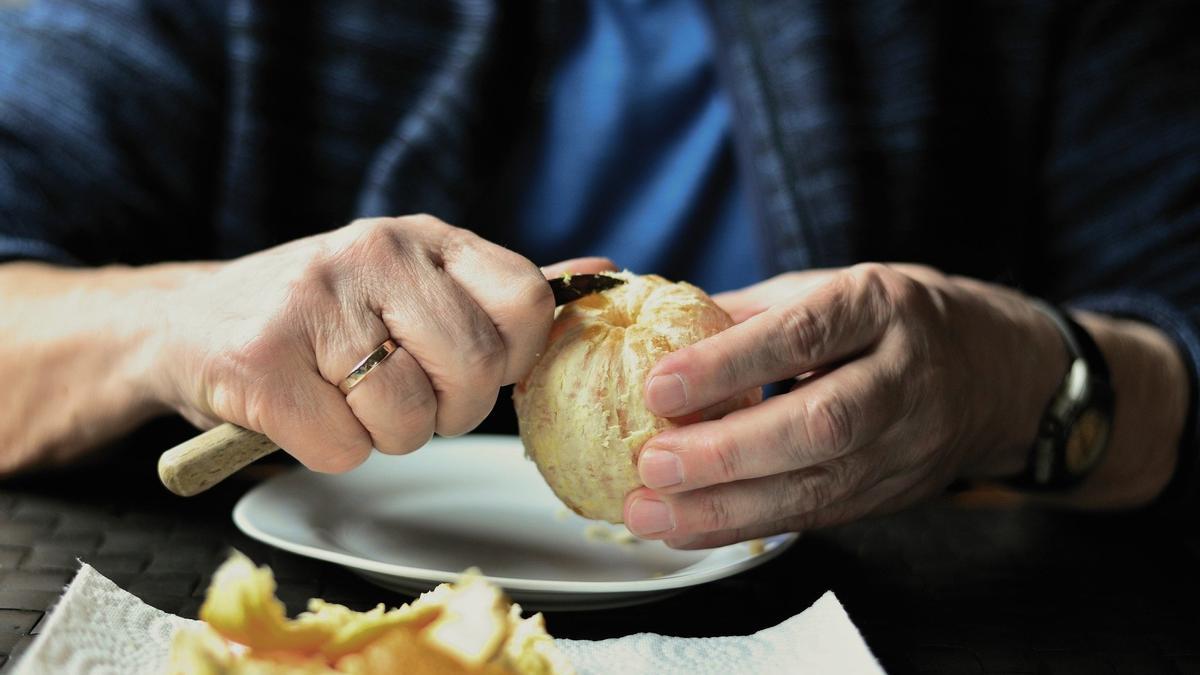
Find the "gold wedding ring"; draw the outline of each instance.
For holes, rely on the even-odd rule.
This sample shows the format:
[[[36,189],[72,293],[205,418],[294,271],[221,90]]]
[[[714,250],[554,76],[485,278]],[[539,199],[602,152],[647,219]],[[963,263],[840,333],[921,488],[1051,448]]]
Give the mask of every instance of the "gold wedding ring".
[[[350,373],[338,386],[344,395],[348,395],[351,390],[356,386],[377,366],[389,357],[398,347],[392,339],[387,339],[368,355],[359,362]]]

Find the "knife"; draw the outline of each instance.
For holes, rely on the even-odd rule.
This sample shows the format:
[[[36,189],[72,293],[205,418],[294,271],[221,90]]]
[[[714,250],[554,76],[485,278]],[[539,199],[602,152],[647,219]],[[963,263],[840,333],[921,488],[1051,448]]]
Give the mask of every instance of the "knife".
[[[556,306],[561,306],[585,296],[606,290],[625,283],[623,279],[605,274],[581,274],[569,275],[552,279],[548,281],[554,295]]]
[[[158,461],[158,474],[163,485],[174,494],[185,497],[196,495],[208,489],[249,464],[277,450],[278,446],[264,435],[230,423],[224,423],[176,446],[163,453]],[[584,297],[625,283],[623,279],[603,274],[576,274],[548,280],[554,295],[556,307]]]

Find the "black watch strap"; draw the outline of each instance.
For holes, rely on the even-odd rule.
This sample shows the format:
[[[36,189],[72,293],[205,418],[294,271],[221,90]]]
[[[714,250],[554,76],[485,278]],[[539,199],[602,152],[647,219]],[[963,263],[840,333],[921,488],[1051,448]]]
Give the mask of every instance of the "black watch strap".
[[[1067,311],[1059,307],[1036,299],[1032,301],[1035,307],[1042,311],[1056,324],[1066,344],[1071,359],[1082,357],[1087,363],[1092,378],[1102,381],[1108,386],[1111,382],[1108,365],[1101,351],[1088,331],[1072,318]]]
[[[1050,318],[1059,330],[1068,353],[1069,362],[1067,372],[1043,414],[1024,472],[1008,482],[1021,489],[1042,491],[1067,489],[1081,482],[1098,462],[1107,444],[1112,421],[1113,399],[1109,369],[1101,351],[1089,333],[1062,309],[1034,299],[1033,305]]]

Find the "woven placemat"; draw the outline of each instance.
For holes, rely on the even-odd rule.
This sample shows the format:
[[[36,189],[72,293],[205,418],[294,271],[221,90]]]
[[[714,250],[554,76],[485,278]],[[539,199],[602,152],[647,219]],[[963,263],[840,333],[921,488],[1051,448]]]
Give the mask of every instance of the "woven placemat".
[[[1092,516],[1050,512],[964,510],[932,505],[891,516],[804,536],[792,550],[761,568],[642,607],[547,615],[551,633],[564,637],[596,639],[644,631],[686,636],[747,634],[782,621],[833,588],[885,667],[891,673],[1200,673],[1200,544],[1148,517],[1136,515]],[[0,485],[0,661],[12,663],[29,644],[81,558],[156,608],[194,618],[210,575],[232,546],[275,569],[281,597],[294,614],[314,595],[362,610],[381,601],[396,605],[406,598],[371,585],[343,569],[275,550],[242,536],[230,523],[231,507],[250,485],[245,480],[229,482],[202,496],[184,500],[165,493],[154,480],[153,462],[144,457]]]

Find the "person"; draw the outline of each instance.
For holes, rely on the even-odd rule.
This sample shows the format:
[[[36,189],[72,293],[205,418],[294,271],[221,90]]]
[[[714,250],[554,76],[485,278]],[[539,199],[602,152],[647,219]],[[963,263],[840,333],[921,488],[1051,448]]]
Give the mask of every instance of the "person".
[[[474,429],[496,404],[499,389],[527,372],[545,341],[554,306],[543,276],[621,267],[695,281],[712,292],[737,324],[656,364],[643,395],[656,415],[680,417],[755,386],[787,381],[791,390],[722,419],[675,427],[648,441],[636,460],[646,486],[628,495],[625,518],[633,533],[686,549],[829,525],[901,508],[940,493],[960,478],[1011,481],[1040,502],[1089,509],[1154,507],[1195,517],[1196,375],[1200,357],[1200,57],[1194,3],[851,3],[594,0],[577,3],[424,3],[113,0],[81,4],[49,0],[9,0],[0,11],[0,381],[0,470],[7,474],[71,460],[155,417],[175,411],[202,428],[225,420],[264,433],[314,471],[346,472],[372,452],[411,453],[431,438]],[[362,358],[390,338],[399,348],[345,395],[337,387]]]

